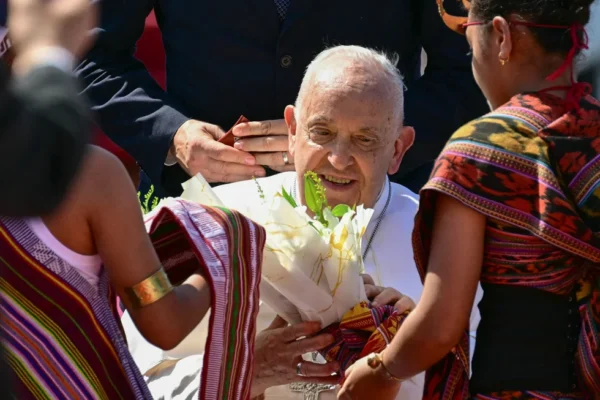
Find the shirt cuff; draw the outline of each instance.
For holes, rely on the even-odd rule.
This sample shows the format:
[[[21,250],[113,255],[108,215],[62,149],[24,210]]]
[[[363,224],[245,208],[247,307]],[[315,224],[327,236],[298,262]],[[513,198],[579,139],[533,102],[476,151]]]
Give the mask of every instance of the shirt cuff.
[[[164,165],[169,167],[174,165],[178,163],[178,162],[177,158],[173,155],[172,156],[171,152],[170,150],[167,154],[166,161],[165,159]]]
[[[60,47],[48,47],[40,50],[37,56],[38,61],[37,67],[46,66],[52,66],[57,68],[67,73],[72,73],[75,63],[75,58],[72,53],[65,49]]]

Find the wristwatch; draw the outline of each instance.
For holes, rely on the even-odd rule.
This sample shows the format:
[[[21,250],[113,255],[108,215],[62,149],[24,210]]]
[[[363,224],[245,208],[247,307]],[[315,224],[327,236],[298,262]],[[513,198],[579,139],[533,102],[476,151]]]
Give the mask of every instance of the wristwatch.
[[[397,377],[390,373],[383,362],[383,352],[381,353],[371,353],[367,358],[367,362],[368,366],[375,370],[383,372],[387,379],[395,381],[400,382],[404,381],[404,379],[397,378]]]

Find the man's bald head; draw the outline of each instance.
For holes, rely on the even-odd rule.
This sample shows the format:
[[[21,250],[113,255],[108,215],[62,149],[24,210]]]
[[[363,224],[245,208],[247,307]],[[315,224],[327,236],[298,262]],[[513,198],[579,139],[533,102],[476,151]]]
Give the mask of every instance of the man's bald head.
[[[397,58],[392,59],[383,53],[370,49],[358,46],[337,46],[321,52],[308,66],[299,91],[295,106],[296,110],[296,119],[300,119],[314,90],[332,89],[342,94],[368,90],[378,90],[383,99],[393,110],[395,124],[402,124],[404,117],[404,86],[403,79],[396,66]]]

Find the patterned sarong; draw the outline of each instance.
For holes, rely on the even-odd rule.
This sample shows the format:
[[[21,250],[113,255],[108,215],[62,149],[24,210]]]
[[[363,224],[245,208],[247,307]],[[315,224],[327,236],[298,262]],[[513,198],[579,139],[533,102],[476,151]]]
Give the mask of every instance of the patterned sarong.
[[[580,110],[567,112],[564,101],[547,93],[515,96],[507,105],[459,129],[450,140],[438,159],[430,180],[421,192],[421,201],[413,235],[416,262],[423,279],[427,268],[436,195],[441,192],[488,216],[481,282],[531,287],[557,294],[565,295],[581,287],[577,297],[582,323],[575,363],[581,393],[508,392],[485,394],[469,394],[469,342],[466,333],[460,344],[444,359],[427,371],[424,399],[466,399],[471,395],[483,399],[590,399],[600,397],[600,285],[598,280],[600,264],[600,104],[591,97],[583,98]]]
[[[91,287],[74,268],[59,258],[36,237],[21,219],[0,219],[0,263],[3,322],[7,330],[7,360],[16,376],[16,399],[151,399],[151,395],[126,346],[114,305],[115,296],[110,290],[106,273],[102,272],[98,289]],[[209,337],[207,341],[199,398],[207,400],[248,399],[252,374],[252,359],[256,317],[258,310],[258,289],[265,236],[264,229],[238,213],[222,209],[203,207],[182,201],[172,201],[156,210],[148,218],[147,227],[158,254],[174,284],[181,282],[200,267],[211,285],[212,299]]]
[[[320,333],[331,333],[335,339],[333,343],[321,351],[322,356],[328,361],[337,361],[340,365],[340,372],[343,378],[343,372],[357,360],[374,352],[380,352],[384,350],[398,330],[401,323],[407,316],[408,312],[400,314],[391,306],[384,306],[372,307],[365,302],[360,302],[344,315],[340,323],[332,324]]]
[[[256,319],[259,307],[259,289],[263,250],[266,236],[263,228],[236,212],[221,208],[204,207],[181,200],[175,200],[167,203],[169,207],[161,207],[150,214],[145,222],[158,255],[173,284],[180,283],[201,266],[211,285],[212,299],[209,332],[205,349],[199,397],[203,400],[218,400],[248,399],[251,387]]]
[[[13,387],[16,399],[147,399],[151,398],[144,381],[128,351],[110,301],[114,296],[104,270],[101,274],[98,287],[93,287],[70,265],[55,254],[31,231],[24,220],[1,218],[0,223],[0,286],[2,297],[2,321],[5,332],[6,359],[15,376]]]

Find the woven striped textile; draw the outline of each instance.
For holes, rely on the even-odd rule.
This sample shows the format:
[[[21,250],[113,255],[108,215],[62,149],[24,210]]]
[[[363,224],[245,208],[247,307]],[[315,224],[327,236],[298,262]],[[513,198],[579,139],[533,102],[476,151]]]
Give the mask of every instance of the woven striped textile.
[[[38,239],[22,220],[1,218],[0,223],[0,264],[3,320],[7,333],[4,341],[7,351],[7,360],[16,377],[15,390],[17,399],[152,399],[148,389],[127,348],[115,308],[115,293],[111,291],[105,271],[101,274],[99,287],[93,287],[71,266],[57,256]],[[181,282],[200,268],[212,288],[211,318],[199,398],[203,400],[248,399],[252,376],[252,359],[259,291],[260,269],[265,238],[264,229],[238,213],[224,209],[206,208],[182,201],[172,201],[149,214],[146,224],[157,252],[174,284]]]
[[[505,106],[464,126],[454,134],[437,160],[430,179],[422,191],[413,236],[416,263],[423,279],[426,274],[436,196],[441,193],[452,197],[487,216],[486,238],[481,282],[530,287],[565,296],[576,290],[582,325],[575,361],[580,393],[553,393],[530,391],[491,393],[469,393],[469,342],[466,332],[461,343],[445,358],[427,371],[424,398],[441,400],[474,398],[494,400],[501,399],[593,399],[600,395],[600,285],[598,279],[600,271],[600,146],[600,103],[588,96],[581,100],[581,110],[566,112],[565,101],[548,94],[517,95]]]
[[[98,287],[93,287],[71,266],[61,259],[38,239],[23,220],[1,218],[0,223],[0,287],[2,295],[2,321],[5,331],[6,359],[15,376],[14,389],[16,399],[150,399],[150,394],[140,373],[130,356],[110,299],[114,298],[106,274],[102,272]]]
[[[388,305],[372,307],[366,302],[361,302],[355,306],[344,315],[339,323],[333,324],[324,329],[321,333],[328,333],[333,335],[335,339],[333,343],[321,351],[322,356],[329,362],[336,361],[340,364],[340,376],[344,378],[344,371],[359,359],[374,352],[379,353],[390,343],[408,313],[398,313],[393,307]]]
[[[173,200],[149,214],[146,225],[158,255],[173,284],[179,283],[201,267],[212,288],[212,302],[208,336],[205,349],[199,397],[202,400],[244,400],[249,398],[253,371],[254,338],[256,331],[256,318],[259,307],[259,287],[263,252],[266,236],[263,228],[237,212],[221,208],[204,207],[181,200]]]

